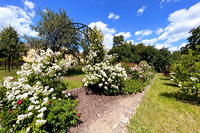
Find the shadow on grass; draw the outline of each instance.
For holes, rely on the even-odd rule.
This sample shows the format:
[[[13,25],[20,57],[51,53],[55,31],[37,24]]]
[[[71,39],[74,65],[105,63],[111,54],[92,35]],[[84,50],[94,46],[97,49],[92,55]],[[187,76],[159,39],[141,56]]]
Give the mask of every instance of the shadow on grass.
[[[169,80],[169,78],[165,77],[167,78],[160,78],[160,80]]]
[[[178,101],[179,101],[190,104],[195,105],[196,105],[200,106],[200,98],[197,98],[196,96],[180,93],[182,92],[169,92],[171,93],[165,92],[166,93],[162,93],[159,95],[167,98],[171,98],[169,99],[174,98]]]
[[[172,83],[164,83],[164,85],[165,85],[173,87],[178,87],[176,84]]]

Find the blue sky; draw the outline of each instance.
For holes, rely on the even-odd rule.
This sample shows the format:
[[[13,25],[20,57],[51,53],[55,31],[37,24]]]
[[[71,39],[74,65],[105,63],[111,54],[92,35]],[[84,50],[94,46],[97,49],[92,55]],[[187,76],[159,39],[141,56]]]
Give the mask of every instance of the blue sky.
[[[39,19],[37,12],[41,10],[41,11],[48,7],[50,9],[56,11],[60,8],[64,8],[67,12],[70,18],[71,18],[76,22],[80,22],[88,25],[92,27],[96,26],[102,30],[105,35],[104,38],[104,43],[108,49],[112,47],[112,39],[114,35],[124,35],[127,41],[131,41],[136,44],[140,42],[147,44],[153,45],[158,48],[167,47],[172,51],[177,50],[182,46],[186,45],[186,38],[189,36],[188,31],[191,29],[200,25],[200,0],[122,0],[61,0],[0,0],[0,31],[4,25],[5,26],[9,24],[13,25],[21,35],[26,34],[32,36],[37,36],[37,33],[30,28],[29,24],[36,24]]]

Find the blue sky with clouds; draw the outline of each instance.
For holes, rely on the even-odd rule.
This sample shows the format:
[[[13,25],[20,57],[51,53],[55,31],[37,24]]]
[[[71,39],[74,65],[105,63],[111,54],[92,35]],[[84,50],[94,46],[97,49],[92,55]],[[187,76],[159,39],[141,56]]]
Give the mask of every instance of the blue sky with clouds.
[[[167,47],[172,51],[177,50],[182,46],[186,45],[186,38],[189,36],[188,31],[191,29],[200,25],[200,0],[122,0],[72,0],[5,0],[0,0],[0,31],[3,26],[10,24],[14,26],[21,35],[26,34],[32,36],[37,36],[37,32],[32,30],[29,25],[32,24],[36,24],[39,18],[37,14],[38,11],[43,10],[47,7],[57,12],[59,8],[64,8],[67,12],[70,18],[71,18],[76,22],[80,22],[88,25],[92,27],[96,26],[102,30],[105,35],[104,38],[104,43],[108,49],[112,47],[112,40],[113,36],[121,34],[125,36],[126,40],[136,43],[142,42],[148,45],[149,44],[153,45],[158,48]]]

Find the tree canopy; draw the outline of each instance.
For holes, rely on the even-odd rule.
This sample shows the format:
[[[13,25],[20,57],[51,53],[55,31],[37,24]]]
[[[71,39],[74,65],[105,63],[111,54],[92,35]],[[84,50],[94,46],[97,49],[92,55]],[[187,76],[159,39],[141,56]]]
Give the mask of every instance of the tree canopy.
[[[9,72],[11,68],[11,61],[12,63],[14,59],[17,59],[22,56],[25,52],[25,48],[23,44],[20,40],[17,32],[13,27],[9,26],[7,27],[5,27],[0,33],[0,52],[1,54],[0,55],[2,59],[3,57],[8,64],[8,68]]]

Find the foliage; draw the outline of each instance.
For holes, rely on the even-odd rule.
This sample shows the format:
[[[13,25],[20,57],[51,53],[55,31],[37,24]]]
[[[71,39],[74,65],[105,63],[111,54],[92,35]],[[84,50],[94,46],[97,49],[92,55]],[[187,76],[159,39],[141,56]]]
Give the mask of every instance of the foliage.
[[[77,102],[73,100],[69,99],[64,99],[66,100],[55,100],[51,103],[49,108],[49,112],[47,116],[47,125],[50,125],[46,127],[46,131],[51,132],[57,133],[58,132],[62,133],[66,133],[68,129],[71,125],[73,125],[77,124],[77,120],[79,119],[79,115],[77,113],[76,109],[75,109]],[[51,126],[52,125],[54,126]]]
[[[190,95],[194,95],[198,98],[200,91],[200,54],[197,54],[197,52],[190,50],[189,49],[189,54],[185,55],[183,55],[181,60],[174,63],[172,67],[172,71],[171,75],[172,81],[173,79],[181,89],[182,92]]]
[[[188,39],[189,43],[189,44],[184,47],[181,51],[183,53],[181,59],[173,64],[172,67],[172,71],[171,76],[172,80],[174,80],[177,85],[181,88],[181,92],[188,95],[195,96],[197,100],[198,100],[200,92],[200,35],[200,27],[198,27],[190,31],[191,35]]]
[[[143,90],[146,85],[147,84],[141,81],[142,80],[134,79],[129,79],[125,81],[125,85],[122,89],[122,93],[125,94],[131,94],[135,93],[140,92]]]
[[[118,35],[120,36],[114,36],[113,39],[113,46],[116,47],[114,46],[119,46],[123,45],[123,44],[125,40],[124,41],[124,36],[122,35]]]
[[[127,43],[125,40],[122,44],[122,45],[113,46],[111,50],[108,52],[111,54],[115,54],[117,55],[116,62],[124,62],[139,63],[139,62],[144,60],[148,62],[147,63],[153,66],[156,71],[161,72],[167,69],[168,66],[170,66],[172,59],[172,55],[170,51],[164,48],[159,50],[160,49],[157,49],[153,46],[146,46],[143,44],[132,45],[132,43]]]
[[[115,46],[113,46],[111,50],[110,49],[109,54],[115,54],[117,55],[116,60],[116,62],[132,62],[137,63],[139,60],[139,56],[135,55],[132,51],[133,51],[133,47],[131,43],[124,43],[123,45]]]
[[[80,74],[84,74],[83,69],[82,71],[83,66],[79,65],[74,65],[76,66],[72,66],[71,69],[70,67],[66,73],[66,76],[76,75]]]
[[[0,58],[5,58],[8,65],[8,70],[10,71],[12,63],[14,59],[19,59],[26,51],[24,44],[21,42],[20,42],[18,34],[14,28],[10,26],[5,28],[1,31],[0,36]]]
[[[151,66],[145,61],[141,61],[138,65],[134,65],[133,67],[128,67],[127,70],[128,75],[131,79],[135,79],[139,80],[143,82],[148,82],[154,77],[154,73],[155,73]]]
[[[126,70],[127,73],[129,78],[127,79],[129,80],[125,81],[125,87],[122,89],[124,94],[130,94],[140,92],[144,89],[145,86],[149,84],[149,83],[153,78],[155,73],[153,69],[148,64],[146,61],[142,61],[137,65],[138,64],[134,64],[134,66],[128,65],[122,65],[125,66]]]
[[[83,58],[87,60],[86,58],[89,52],[90,51],[94,51],[98,53],[99,55],[99,59],[97,59],[97,61],[103,59],[103,57],[105,53],[103,49],[104,46],[103,45],[104,36],[101,30],[96,27],[92,28],[92,30],[88,30],[87,33],[87,34],[88,38],[86,38],[86,36],[81,43],[83,50]],[[90,45],[90,47],[88,47],[86,42],[87,42],[88,39],[89,38],[90,43],[89,41]]]
[[[55,37],[56,34],[58,29],[60,29],[60,33],[58,36],[55,46],[47,46],[50,48],[55,52],[55,51],[59,51],[62,47],[66,47],[68,50],[67,52],[77,57],[79,45],[78,41],[79,37],[73,26],[68,25],[73,22],[72,21],[67,15],[66,11],[63,9],[59,9],[59,13],[55,13],[54,11],[47,9],[46,8],[46,12],[42,11],[39,13],[41,18],[40,19],[36,26],[33,26],[33,29],[37,31],[39,33],[39,37],[40,37],[46,42],[49,38],[50,37]],[[63,27],[67,25],[69,26],[65,27]]]
[[[86,57],[86,64],[95,65],[93,64],[99,63],[103,60],[104,60],[106,52],[104,49],[104,46],[102,42],[103,42],[103,35],[101,31],[96,28],[93,28],[94,32],[94,33],[89,34],[90,38],[91,38],[91,42],[92,42],[90,47],[89,50],[88,55]],[[96,36],[97,36],[97,38],[93,38]]]
[[[76,105],[73,100],[62,92],[66,88],[65,84],[61,82],[60,78],[64,73],[71,66],[72,62],[66,62],[66,60],[62,58],[63,56],[62,52],[58,52],[54,53],[49,49],[46,51],[40,51],[39,54],[34,54],[34,60],[31,64],[26,63],[21,67],[21,71],[17,72],[19,78],[8,77],[4,79],[3,86],[6,90],[4,98],[0,102],[2,107],[0,118],[1,119],[0,124],[6,131],[11,132],[25,131],[28,132],[30,131],[35,132],[46,132],[49,128],[47,127],[53,127],[53,131],[60,131],[65,130],[71,125],[77,122],[78,120],[76,115],[77,113],[75,109]],[[67,120],[63,118],[63,123],[58,124],[53,122],[54,120],[61,119],[58,112],[63,115],[66,111],[71,114],[69,118],[67,115]],[[63,104],[67,108],[62,110]]]
[[[46,47],[43,45],[44,41],[44,40],[40,38],[35,38],[27,36],[24,36],[24,38],[27,42],[29,49],[35,49],[36,50],[43,49]]]
[[[184,47],[181,48],[181,53],[184,54],[188,54],[189,50],[190,49],[196,51],[199,49],[200,45],[200,26],[198,26],[198,27],[191,30],[190,32],[191,36],[187,39],[189,43],[190,44],[188,44]]]

